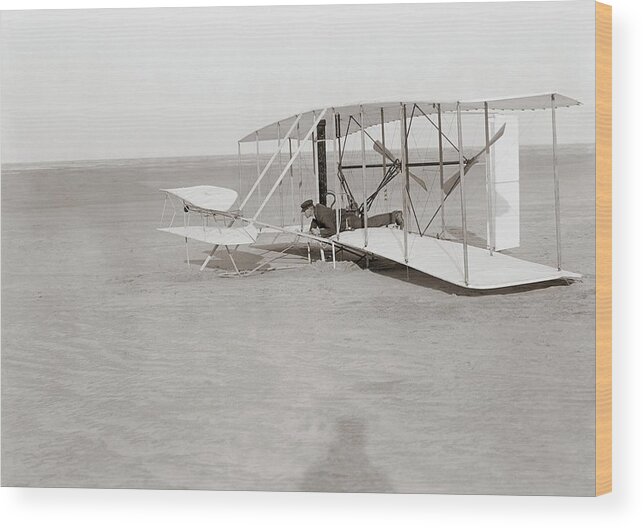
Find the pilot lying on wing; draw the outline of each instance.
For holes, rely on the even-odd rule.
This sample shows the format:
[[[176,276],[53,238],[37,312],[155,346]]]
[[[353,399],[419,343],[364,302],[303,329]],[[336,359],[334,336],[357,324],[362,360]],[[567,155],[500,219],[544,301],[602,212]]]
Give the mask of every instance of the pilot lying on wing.
[[[319,236],[326,237],[334,235],[337,231],[335,211],[331,208],[321,204],[314,204],[313,200],[305,200],[301,205],[301,209],[307,218],[313,218],[311,225],[311,233]],[[403,228],[404,223],[402,211],[396,210],[389,213],[379,214],[367,218],[367,227],[381,227],[394,223]],[[348,211],[345,209],[340,209],[340,231],[363,228],[363,219],[355,213]]]

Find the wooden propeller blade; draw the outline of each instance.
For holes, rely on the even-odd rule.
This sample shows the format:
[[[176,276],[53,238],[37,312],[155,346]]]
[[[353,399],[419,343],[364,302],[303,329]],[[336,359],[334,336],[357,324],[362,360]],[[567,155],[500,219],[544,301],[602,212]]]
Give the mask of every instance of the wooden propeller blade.
[[[426,191],[427,191],[427,187],[425,183],[422,179],[415,175],[410,171],[408,171],[410,177],[419,185]]]
[[[458,169],[449,179],[444,182],[443,187],[443,191],[445,195],[448,195],[459,182],[460,180],[460,170]],[[474,157],[464,165],[464,169],[463,171],[465,175],[478,161],[476,157]]]
[[[373,143],[373,149],[380,154],[385,156],[388,160],[394,163],[398,161],[394,156],[392,152],[382,145],[378,140]],[[419,177],[415,175],[409,170],[409,176],[419,185],[427,192],[427,187],[425,182]]]
[[[379,141],[375,141],[373,144],[373,149],[378,153],[385,156],[390,161],[395,163],[396,159],[392,152],[382,145]]]
[[[443,191],[445,194],[449,194],[459,181],[460,177],[459,168],[451,177],[444,182],[443,187]],[[474,156],[468,160],[464,167],[464,175],[478,162],[480,157],[485,153],[487,148],[486,146]],[[506,124],[503,124],[496,134],[489,140],[489,147],[490,147],[501,138],[505,131]]]

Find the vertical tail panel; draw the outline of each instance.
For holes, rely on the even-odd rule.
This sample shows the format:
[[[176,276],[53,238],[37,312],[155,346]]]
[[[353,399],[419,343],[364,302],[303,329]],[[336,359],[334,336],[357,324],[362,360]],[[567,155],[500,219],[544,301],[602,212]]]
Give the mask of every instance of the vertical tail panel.
[[[519,151],[519,128],[517,116],[501,115],[491,120],[492,134],[505,123],[506,127],[504,135],[491,149],[491,165],[492,211],[493,221],[491,225],[492,233],[490,243],[495,250],[500,250],[518,247],[520,243]]]

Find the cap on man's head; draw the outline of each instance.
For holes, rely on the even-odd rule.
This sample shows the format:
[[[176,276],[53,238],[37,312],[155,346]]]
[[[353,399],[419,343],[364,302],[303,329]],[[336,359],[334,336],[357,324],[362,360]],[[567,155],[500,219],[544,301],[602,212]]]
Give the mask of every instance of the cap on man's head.
[[[309,207],[313,207],[314,205],[314,203],[312,199],[308,199],[301,204],[301,208],[302,212],[307,210]]]

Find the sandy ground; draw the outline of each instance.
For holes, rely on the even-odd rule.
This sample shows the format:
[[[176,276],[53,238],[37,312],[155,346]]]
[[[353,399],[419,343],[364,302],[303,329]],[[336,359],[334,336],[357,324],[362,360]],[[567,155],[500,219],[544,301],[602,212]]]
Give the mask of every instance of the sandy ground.
[[[293,267],[240,280],[219,278],[217,268],[230,268],[223,255],[201,274],[197,270],[208,248],[191,245],[192,266],[186,267],[182,240],[156,231],[162,206],[160,187],[230,183],[234,170],[227,159],[140,160],[26,169],[2,168],[2,485],[45,486],[547,494],[591,495],[594,491],[594,167],[591,147],[566,147],[560,153],[564,267],[584,274],[582,283],[516,290],[488,295],[468,295],[441,282],[404,269],[380,261],[369,271],[353,265],[308,265],[302,254],[293,253],[280,265]],[[546,263],[555,263],[553,217],[543,218],[542,209],[551,197],[548,149],[530,149],[521,154],[523,247],[511,253]],[[238,255],[243,267],[255,263],[261,249]]]

